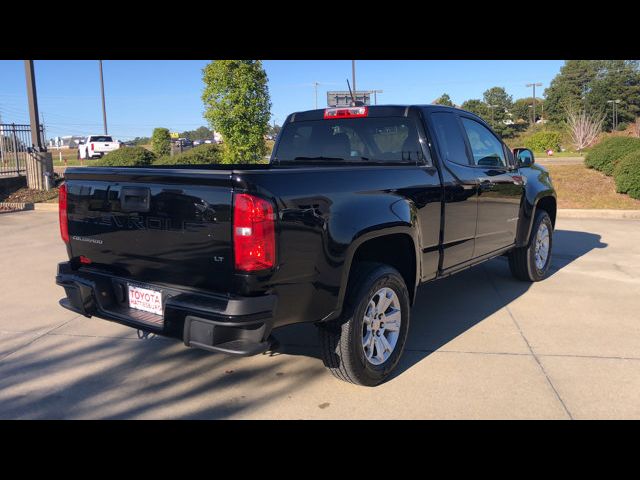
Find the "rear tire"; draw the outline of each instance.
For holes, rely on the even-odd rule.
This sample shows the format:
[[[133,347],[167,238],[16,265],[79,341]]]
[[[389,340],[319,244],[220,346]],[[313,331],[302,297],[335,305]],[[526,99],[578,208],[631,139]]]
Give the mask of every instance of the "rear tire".
[[[515,249],[510,252],[508,257],[510,270],[513,276],[520,280],[530,282],[536,282],[542,280],[546,277],[551,260],[553,241],[553,226],[550,218],[547,212],[543,210],[539,210],[536,214],[530,236],[527,246]]]
[[[408,333],[410,314],[410,303],[408,291],[403,278],[395,268],[379,263],[363,262],[354,266],[345,300],[343,314],[339,320],[322,324],[319,329],[321,339],[323,362],[336,378],[355,384],[374,387],[388,379],[400,360]]]

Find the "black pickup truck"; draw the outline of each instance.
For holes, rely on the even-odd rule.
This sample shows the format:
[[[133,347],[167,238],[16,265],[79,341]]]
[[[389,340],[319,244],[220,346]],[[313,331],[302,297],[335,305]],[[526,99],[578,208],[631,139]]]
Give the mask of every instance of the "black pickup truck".
[[[341,380],[369,386],[383,382],[397,365],[409,331],[410,310],[419,284],[442,278],[499,255],[506,255],[514,277],[527,282],[543,280],[549,267],[556,214],[556,195],[547,171],[535,163],[531,150],[510,150],[481,118],[462,110],[435,105],[417,106],[368,106],[306,111],[289,115],[276,142],[269,164],[158,167],[68,168],[60,192],[60,228],[70,261],[58,264],[56,282],[66,290],[60,305],[88,317],[94,316],[181,340],[188,346],[232,354],[251,355],[271,350],[273,329],[296,322],[314,322],[319,328],[325,365]]]

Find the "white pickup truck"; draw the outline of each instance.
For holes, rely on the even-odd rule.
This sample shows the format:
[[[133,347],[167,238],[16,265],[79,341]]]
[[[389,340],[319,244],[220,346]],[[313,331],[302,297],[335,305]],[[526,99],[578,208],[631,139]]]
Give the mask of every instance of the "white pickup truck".
[[[90,135],[78,145],[78,159],[88,159],[99,158],[112,151],[120,148],[120,142],[114,141],[112,137],[107,135]]]

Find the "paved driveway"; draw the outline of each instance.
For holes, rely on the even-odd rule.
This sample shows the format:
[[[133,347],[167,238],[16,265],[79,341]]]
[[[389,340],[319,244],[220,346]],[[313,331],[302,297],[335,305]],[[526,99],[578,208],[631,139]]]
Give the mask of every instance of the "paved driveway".
[[[326,373],[319,357],[314,327],[306,325],[280,329],[281,353],[241,359],[185,348],[180,342],[162,338],[139,340],[134,330],[105,321],[80,317],[57,306],[63,290],[54,284],[55,264],[66,256],[58,231],[56,213],[32,211],[0,215],[0,418],[559,418],[640,418],[640,220],[559,219],[552,275],[545,281],[531,286],[512,280],[503,257],[421,288],[413,313],[410,339],[398,374],[388,383],[373,389],[344,384]]]

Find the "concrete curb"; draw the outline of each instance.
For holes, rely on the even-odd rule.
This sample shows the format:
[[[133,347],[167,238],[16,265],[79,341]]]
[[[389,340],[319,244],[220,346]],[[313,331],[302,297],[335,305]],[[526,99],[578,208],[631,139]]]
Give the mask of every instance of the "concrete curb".
[[[30,210],[47,211],[58,211],[58,203],[18,203],[0,202],[0,212],[6,213],[20,211]]]
[[[58,210],[58,203],[46,203],[42,202],[44,203],[36,203],[33,205],[35,210],[44,211],[53,211],[57,212]]]
[[[558,218],[572,218],[617,219],[640,219],[640,210],[624,210],[602,209],[558,209]]]

